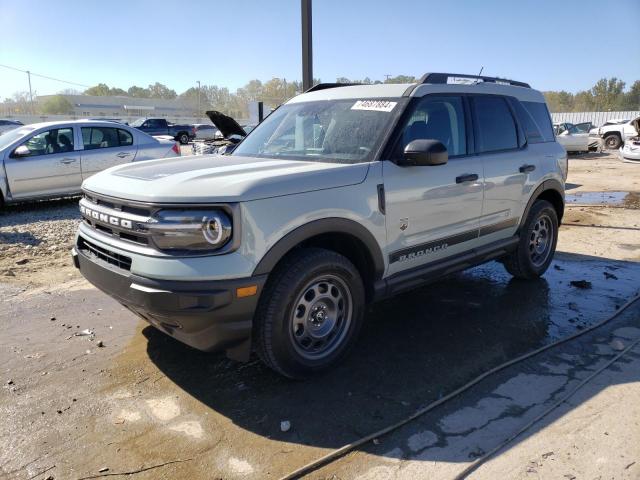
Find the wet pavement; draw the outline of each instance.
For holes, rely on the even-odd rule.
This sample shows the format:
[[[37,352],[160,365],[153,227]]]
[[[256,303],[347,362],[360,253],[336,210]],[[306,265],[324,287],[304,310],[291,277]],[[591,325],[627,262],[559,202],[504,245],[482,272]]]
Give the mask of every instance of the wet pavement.
[[[633,209],[640,209],[640,192],[618,191],[607,191],[593,192],[581,191],[579,192],[566,194],[565,200],[568,205],[610,206],[615,206]]]
[[[182,461],[137,474],[135,478],[211,478],[275,478],[334,449],[395,422],[498,364],[582,329],[609,315],[639,290],[640,264],[559,252],[545,277],[532,283],[512,280],[498,263],[490,263],[370,307],[361,339],[350,357],[335,370],[307,382],[291,382],[276,375],[255,359],[245,365],[232,362],[220,354],[206,354],[190,349],[140,321],[108,297],[81,284],[47,293],[23,292],[19,287],[0,285],[0,292],[6,300],[0,306],[0,315],[5,321],[5,331],[0,342],[1,376],[0,415],[11,420],[0,425],[0,471],[8,478],[25,479],[53,465],[54,478],[76,478],[93,474],[106,465],[113,472],[130,471],[171,461]],[[95,329],[95,339],[72,335],[85,328]],[[289,432],[279,430],[283,419],[292,423]],[[97,340],[104,340],[105,348],[97,347]]]

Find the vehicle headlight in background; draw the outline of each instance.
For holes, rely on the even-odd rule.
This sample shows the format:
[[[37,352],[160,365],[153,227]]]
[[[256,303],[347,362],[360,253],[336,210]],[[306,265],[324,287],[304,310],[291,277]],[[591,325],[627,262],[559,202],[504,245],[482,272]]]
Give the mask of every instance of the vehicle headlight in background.
[[[191,210],[165,209],[155,213],[151,222],[147,224],[153,242],[160,250],[195,250],[199,251],[216,250],[224,246],[232,236],[232,224],[228,215],[220,210]]]

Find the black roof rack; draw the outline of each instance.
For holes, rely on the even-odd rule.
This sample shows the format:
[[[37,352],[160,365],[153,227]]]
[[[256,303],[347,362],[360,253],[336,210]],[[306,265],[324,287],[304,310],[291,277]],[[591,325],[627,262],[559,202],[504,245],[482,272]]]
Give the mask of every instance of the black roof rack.
[[[482,76],[465,74],[443,73],[427,73],[418,80],[418,84],[436,84],[459,83],[464,83],[466,79],[470,81],[475,80],[478,82],[483,82],[503,84],[527,88],[531,88],[529,84],[523,82],[495,77]]]
[[[305,93],[316,91],[333,88],[358,85],[359,84],[353,83],[320,83],[313,86],[304,92]]]

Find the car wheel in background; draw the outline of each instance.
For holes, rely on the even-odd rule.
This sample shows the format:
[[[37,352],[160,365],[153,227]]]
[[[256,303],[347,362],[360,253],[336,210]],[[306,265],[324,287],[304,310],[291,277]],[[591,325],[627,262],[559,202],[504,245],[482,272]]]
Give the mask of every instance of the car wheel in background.
[[[293,379],[301,379],[331,367],[341,360],[353,346],[361,327],[365,301],[364,286],[358,270],[347,258],[335,252],[319,248],[304,248],[296,251],[283,260],[272,273],[262,296],[256,316],[254,335],[256,349],[263,362],[278,373]]]
[[[534,279],[540,276],[547,270],[554,256],[558,235],[558,219],[557,214],[552,204],[545,200],[537,200],[532,207],[520,233],[520,238],[516,250],[502,258],[502,262],[508,272],[517,279]]]
[[[179,142],[184,145],[188,144],[189,142],[189,138],[188,134],[184,133],[181,133],[179,136]]]
[[[617,135],[615,134],[611,134],[613,135],[609,135],[604,138],[604,144],[607,149],[617,149],[621,146],[622,142],[621,138]]]

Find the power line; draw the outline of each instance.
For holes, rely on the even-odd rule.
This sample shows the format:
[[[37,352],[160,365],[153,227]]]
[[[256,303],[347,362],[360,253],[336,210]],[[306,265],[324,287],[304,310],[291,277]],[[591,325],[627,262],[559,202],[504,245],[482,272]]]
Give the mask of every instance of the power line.
[[[28,71],[29,70],[24,70],[14,67],[2,64],[0,64],[0,67],[2,67],[16,71],[28,74],[46,79],[55,81],[81,87],[89,88],[92,86],[69,81],[56,78]]]

